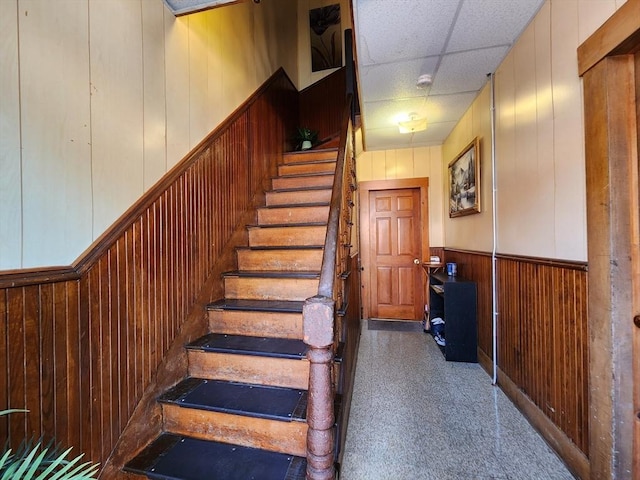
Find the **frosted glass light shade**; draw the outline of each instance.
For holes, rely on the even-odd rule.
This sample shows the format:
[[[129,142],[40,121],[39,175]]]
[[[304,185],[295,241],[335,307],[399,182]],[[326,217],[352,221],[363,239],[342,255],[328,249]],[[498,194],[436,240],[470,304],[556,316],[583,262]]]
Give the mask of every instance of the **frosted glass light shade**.
[[[399,133],[412,133],[426,130],[427,126],[426,118],[413,118],[413,116],[410,120],[402,121],[398,121]]]

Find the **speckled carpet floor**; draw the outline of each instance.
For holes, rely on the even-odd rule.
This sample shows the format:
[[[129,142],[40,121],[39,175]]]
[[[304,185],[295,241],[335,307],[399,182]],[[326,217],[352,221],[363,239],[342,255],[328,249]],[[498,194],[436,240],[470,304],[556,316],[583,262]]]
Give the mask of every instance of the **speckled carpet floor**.
[[[479,480],[500,479],[523,480],[568,480],[574,478],[556,455],[498,387],[494,387],[489,376],[478,364],[447,362],[430,335],[423,333],[420,322],[410,324],[380,325],[381,319],[363,323],[348,430],[339,480]]]

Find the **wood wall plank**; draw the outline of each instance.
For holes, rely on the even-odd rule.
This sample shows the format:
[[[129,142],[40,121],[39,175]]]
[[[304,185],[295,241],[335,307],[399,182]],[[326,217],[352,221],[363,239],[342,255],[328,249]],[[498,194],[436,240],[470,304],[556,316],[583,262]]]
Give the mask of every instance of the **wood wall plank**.
[[[221,292],[220,286],[201,292],[207,281],[222,284],[218,276],[209,281],[213,271],[219,272],[221,263],[228,269],[230,254],[223,258],[224,249],[234,233],[245,224],[248,212],[255,208],[254,198],[264,197],[262,189],[282,157],[287,133],[296,123],[297,95],[283,71],[279,71],[271,80],[203,142],[130,210],[131,214],[110,229],[99,244],[77,266],[61,273],[51,272],[0,275],[0,331],[5,333],[0,341],[0,408],[29,408],[30,412],[0,419],[0,443],[9,438],[14,449],[25,436],[54,436],[91,460],[105,464],[142,397],[156,398],[148,389],[166,352],[171,348],[189,316],[201,321],[204,304],[209,301],[208,292]],[[274,132],[252,143],[264,125],[270,125]],[[287,104],[283,99],[296,99]]]
[[[588,370],[589,366],[586,292],[587,286],[587,273],[584,264],[547,261],[522,257],[501,257],[497,258],[498,332],[498,367],[584,454],[588,456],[589,400]],[[488,358],[492,358],[491,255],[484,253],[444,249],[446,261],[457,261],[459,275],[478,282],[478,347]]]

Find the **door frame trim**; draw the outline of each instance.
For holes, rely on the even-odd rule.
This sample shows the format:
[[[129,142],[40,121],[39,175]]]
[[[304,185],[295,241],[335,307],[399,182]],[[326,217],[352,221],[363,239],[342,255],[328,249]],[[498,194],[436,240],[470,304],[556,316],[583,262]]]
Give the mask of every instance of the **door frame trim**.
[[[370,248],[369,236],[370,230],[369,213],[369,192],[379,190],[420,189],[421,233],[421,242],[422,262],[428,261],[430,255],[429,248],[428,228],[429,224],[428,195],[429,177],[418,177],[416,178],[383,180],[363,181],[358,183],[360,212],[360,255],[363,272],[361,278],[363,318],[369,318],[370,304],[369,270],[370,266],[369,256]]]
[[[589,409],[589,458],[590,478],[640,478],[640,330],[633,325],[634,316],[640,315],[640,266],[638,225],[640,221],[637,210],[638,194],[639,106],[634,105],[640,94],[640,0],[628,0],[595,32],[578,49],[579,75],[583,78],[587,201],[587,235],[589,274],[588,285],[588,314],[590,370],[588,379],[590,388]]]

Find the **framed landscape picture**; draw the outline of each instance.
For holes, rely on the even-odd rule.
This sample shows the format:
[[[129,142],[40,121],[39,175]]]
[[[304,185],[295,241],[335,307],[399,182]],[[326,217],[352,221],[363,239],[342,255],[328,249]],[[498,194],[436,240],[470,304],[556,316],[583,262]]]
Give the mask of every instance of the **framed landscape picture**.
[[[472,214],[480,212],[480,173],[479,140],[477,136],[455,159],[451,161],[448,168],[449,174],[449,217],[455,217]]]

